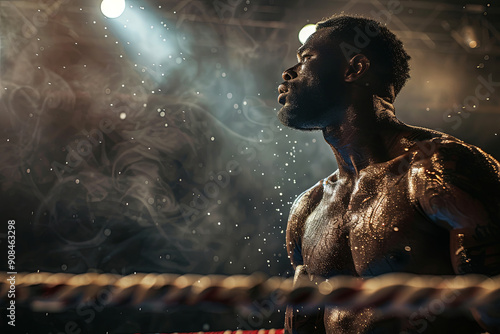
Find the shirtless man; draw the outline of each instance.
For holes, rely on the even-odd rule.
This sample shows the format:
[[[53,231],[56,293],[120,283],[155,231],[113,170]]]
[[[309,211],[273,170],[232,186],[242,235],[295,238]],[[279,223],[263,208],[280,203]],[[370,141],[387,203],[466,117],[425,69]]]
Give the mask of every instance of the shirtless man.
[[[298,63],[282,73],[284,81],[279,87],[279,103],[283,105],[277,114],[280,121],[288,127],[303,130],[321,130],[336,157],[338,170],[300,195],[292,205],[287,229],[286,242],[288,253],[297,276],[324,277],[343,275],[366,277],[392,272],[437,275],[451,275],[473,273],[492,275],[500,274],[500,164],[482,150],[444,133],[407,125],[396,118],[393,102],[409,76],[408,56],[399,40],[386,28],[368,19],[345,16],[337,16],[317,24],[317,30],[298,51]],[[442,314],[436,318],[414,317],[399,318],[368,309],[357,312],[327,306],[314,314],[299,308],[288,307],[286,314],[286,329],[288,333],[465,333],[498,332],[500,325],[496,312],[475,309],[452,319]],[[368,43],[356,43],[356,37],[361,32],[370,38]]]

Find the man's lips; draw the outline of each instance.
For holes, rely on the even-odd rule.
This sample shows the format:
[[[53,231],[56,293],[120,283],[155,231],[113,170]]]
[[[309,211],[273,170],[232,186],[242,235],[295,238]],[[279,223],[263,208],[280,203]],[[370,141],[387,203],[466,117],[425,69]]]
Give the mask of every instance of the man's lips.
[[[278,103],[282,104],[283,106],[286,102],[286,95],[288,92],[288,86],[287,88],[284,84],[280,84],[278,87],[278,92],[280,93],[278,97]]]
[[[286,93],[288,91],[288,87],[286,85],[285,87],[285,83],[284,85],[283,83],[279,85],[278,87],[278,91],[281,95],[281,93]]]

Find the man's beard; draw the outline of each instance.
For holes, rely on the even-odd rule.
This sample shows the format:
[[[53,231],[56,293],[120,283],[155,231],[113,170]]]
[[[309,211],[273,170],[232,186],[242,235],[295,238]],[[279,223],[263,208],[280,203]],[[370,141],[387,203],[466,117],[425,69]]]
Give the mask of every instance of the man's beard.
[[[289,91],[287,97],[286,104],[282,106],[278,113],[278,118],[282,124],[288,127],[301,130],[319,130],[329,125],[334,119],[334,108],[332,103],[332,99],[320,94],[318,89],[308,89],[308,91],[300,94],[294,94],[293,90]]]

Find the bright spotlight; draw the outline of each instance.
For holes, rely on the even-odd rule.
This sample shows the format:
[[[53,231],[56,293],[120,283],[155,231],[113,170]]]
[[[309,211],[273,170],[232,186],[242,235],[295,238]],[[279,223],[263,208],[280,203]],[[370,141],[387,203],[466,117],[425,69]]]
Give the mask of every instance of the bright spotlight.
[[[307,24],[301,29],[298,36],[299,40],[302,44],[304,44],[309,36],[313,34],[316,30],[316,25],[314,24]]]
[[[478,34],[477,35],[476,31],[473,26],[469,25],[463,26],[462,33],[464,41],[470,48],[475,49],[473,48],[478,48],[480,45],[479,39],[477,38]]]
[[[470,40],[468,44],[470,48],[477,48],[478,46],[478,45],[477,41],[473,40]]]
[[[125,9],[125,0],[103,0],[101,4],[101,11],[106,17],[111,18],[116,18],[123,14],[123,13]]]

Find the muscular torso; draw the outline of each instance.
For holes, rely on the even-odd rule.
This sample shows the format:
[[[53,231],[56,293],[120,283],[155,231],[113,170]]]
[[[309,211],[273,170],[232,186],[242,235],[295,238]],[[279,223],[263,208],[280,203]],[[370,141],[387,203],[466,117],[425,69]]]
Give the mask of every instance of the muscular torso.
[[[432,274],[454,274],[449,257],[449,236],[447,232],[428,220],[420,213],[417,205],[411,201],[411,194],[408,188],[408,175],[396,175],[388,172],[388,166],[384,164],[376,167],[370,167],[362,171],[357,180],[338,180],[335,174],[323,181],[309,198],[310,206],[315,206],[314,210],[308,215],[300,217],[303,221],[302,258],[309,274],[327,277],[340,274],[360,276],[371,276],[397,271]]]
[[[291,214],[287,239],[292,247],[290,255],[295,265],[302,264],[309,276],[331,277],[337,275],[348,275],[366,277],[392,272],[404,272],[433,275],[456,275],[450,255],[450,232],[427,217],[416,198],[415,183],[421,181],[414,175],[420,171],[414,162],[417,148],[395,159],[365,168],[354,178],[341,178],[337,172],[304,193]],[[425,315],[408,318],[388,318],[371,309],[355,312],[328,307],[324,314],[324,324],[327,333],[438,333],[446,332],[467,333],[480,333],[481,329],[472,318],[462,317],[453,320],[433,317],[431,322]]]

